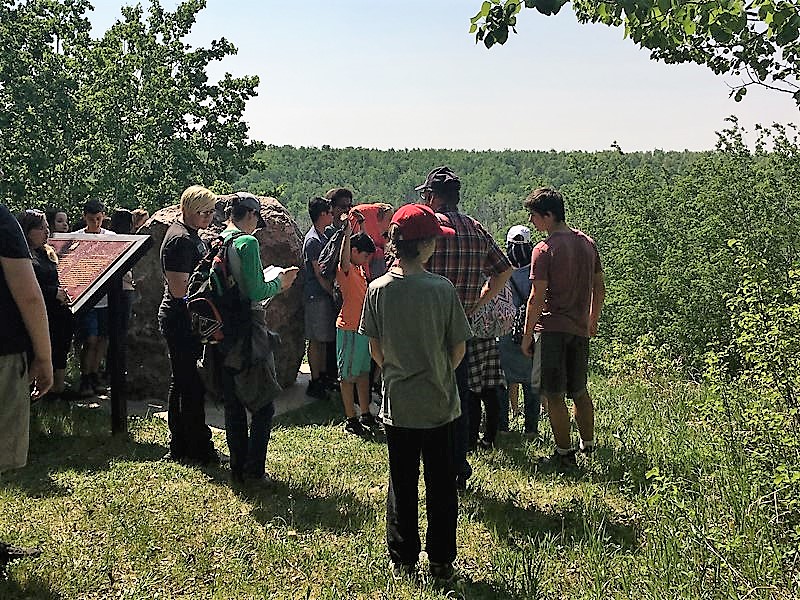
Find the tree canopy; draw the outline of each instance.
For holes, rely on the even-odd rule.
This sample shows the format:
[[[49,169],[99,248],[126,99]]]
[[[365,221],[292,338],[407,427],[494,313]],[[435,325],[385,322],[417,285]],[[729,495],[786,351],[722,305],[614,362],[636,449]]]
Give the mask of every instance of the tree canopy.
[[[64,2],[53,0],[0,0],[0,157],[7,180],[0,182],[0,192],[11,205],[28,207],[45,203],[70,209],[92,195],[120,206],[156,208],[174,201],[176,191],[192,184],[233,180],[254,165],[254,153],[264,145],[248,140],[248,127],[242,116],[247,100],[256,95],[257,77],[232,77],[229,73],[216,83],[208,81],[207,66],[237,51],[225,38],[213,41],[208,48],[191,48],[185,40],[206,0],[185,0],[172,12],[164,10],[157,0],[151,1],[146,11],[139,5],[123,8],[120,17],[100,39],[92,38],[86,12],[92,8],[87,0]]]
[[[708,67],[715,73],[735,76],[741,78],[732,86],[731,94],[737,102],[744,97],[749,86],[760,85],[773,90],[790,93],[800,108],[800,5],[794,0],[572,0],[571,5],[580,23],[600,23],[610,26],[623,26],[625,36],[641,47],[651,50],[651,58],[669,63],[694,63]],[[516,33],[517,15],[523,9],[534,9],[546,16],[556,15],[569,0],[486,0],[471,21],[470,32],[488,48],[507,42],[510,30]]]

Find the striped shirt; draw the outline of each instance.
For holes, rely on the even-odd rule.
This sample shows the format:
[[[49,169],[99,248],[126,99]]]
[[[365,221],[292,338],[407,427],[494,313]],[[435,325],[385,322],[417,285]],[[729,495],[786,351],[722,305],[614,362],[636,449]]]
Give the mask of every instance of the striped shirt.
[[[444,276],[451,281],[466,313],[469,314],[479,299],[482,286],[487,277],[500,274],[511,268],[509,260],[491,236],[478,221],[460,212],[454,207],[447,207],[438,211],[449,219],[450,225],[456,232],[455,236],[438,238],[436,249],[427,266],[428,271]]]

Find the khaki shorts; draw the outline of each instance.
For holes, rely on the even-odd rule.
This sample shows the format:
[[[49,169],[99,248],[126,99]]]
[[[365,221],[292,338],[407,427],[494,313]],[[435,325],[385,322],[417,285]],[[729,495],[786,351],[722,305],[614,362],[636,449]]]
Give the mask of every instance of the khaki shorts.
[[[0,472],[12,469],[20,468],[26,465],[29,441],[30,397],[27,363],[25,354],[0,355],[0,388],[3,392],[0,402]]]

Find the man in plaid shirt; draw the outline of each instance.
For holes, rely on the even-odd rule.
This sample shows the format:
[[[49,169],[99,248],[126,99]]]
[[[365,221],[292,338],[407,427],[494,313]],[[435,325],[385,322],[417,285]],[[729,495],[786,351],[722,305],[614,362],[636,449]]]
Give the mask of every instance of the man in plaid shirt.
[[[456,233],[454,237],[438,239],[435,251],[428,264],[428,271],[444,276],[452,282],[467,316],[496,296],[503,288],[513,272],[510,262],[491,236],[478,221],[458,211],[461,184],[458,177],[449,167],[443,166],[430,171],[423,184],[415,188],[424,202],[448,221],[444,224],[454,229]],[[469,423],[469,403],[468,368],[471,353],[477,351],[472,340],[467,342],[466,356],[456,371],[461,407],[461,416],[455,421],[455,462],[457,470],[457,486],[463,490],[472,471],[467,459]],[[488,286],[482,285],[489,276]]]

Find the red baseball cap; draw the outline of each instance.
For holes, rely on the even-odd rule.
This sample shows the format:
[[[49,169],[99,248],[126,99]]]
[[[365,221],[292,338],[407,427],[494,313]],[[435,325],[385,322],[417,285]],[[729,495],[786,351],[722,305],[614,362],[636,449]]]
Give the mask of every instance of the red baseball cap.
[[[391,223],[397,225],[403,240],[408,241],[443,236],[455,236],[455,231],[452,227],[442,226],[439,218],[429,206],[420,204],[407,204],[398,209],[393,216]]]

